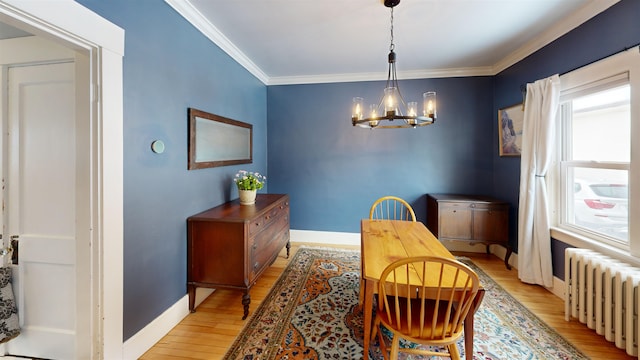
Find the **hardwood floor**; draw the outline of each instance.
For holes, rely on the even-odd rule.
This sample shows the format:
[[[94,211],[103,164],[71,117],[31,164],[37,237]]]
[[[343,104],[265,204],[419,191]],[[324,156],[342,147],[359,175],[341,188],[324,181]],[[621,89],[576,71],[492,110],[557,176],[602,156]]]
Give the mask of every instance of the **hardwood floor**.
[[[144,360],[173,359],[222,359],[227,350],[241,330],[245,322],[241,319],[243,312],[241,301],[242,292],[224,290],[217,290],[197,307],[195,313],[190,314],[140,358]],[[582,324],[575,320],[568,322],[564,320],[564,301],[539,286],[523,284],[518,279],[516,270],[507,271],[502,260],[491,255],[464,253],[470,258],[491,277],[529,309],[592,359],[614,360],[637,359],[628,355]],[[284,249],[273,265],[267,269],[250,292],[252,301],[250,307],[251,314],[268,293],[270,288],[288,263]],[[326,247],[359,249],[360,247],[317,244],[317,246]],[[292,256],[301,245],[313,246],[313,244],[293,243],[291,249]]]

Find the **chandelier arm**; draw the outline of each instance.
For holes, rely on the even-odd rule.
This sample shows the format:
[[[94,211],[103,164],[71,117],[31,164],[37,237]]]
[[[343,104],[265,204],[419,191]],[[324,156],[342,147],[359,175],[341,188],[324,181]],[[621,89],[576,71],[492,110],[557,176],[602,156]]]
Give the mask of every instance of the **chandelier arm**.
[[[403,97],[400,91],[400,89],[397,78],[395,62],[393,64],[393,86],[395,87],[399,97],[400,101],[405,108],[407,106]]]
[[[393,82],[393,76],[392,78],[393,73],[392,68],[394,68],[394,63],[390,60],[389,59],[388,74],[386,84],[386,86],[387,88],[391,87],[395,85]],[[393,52],[389,54],[390,58],[393,53]]]

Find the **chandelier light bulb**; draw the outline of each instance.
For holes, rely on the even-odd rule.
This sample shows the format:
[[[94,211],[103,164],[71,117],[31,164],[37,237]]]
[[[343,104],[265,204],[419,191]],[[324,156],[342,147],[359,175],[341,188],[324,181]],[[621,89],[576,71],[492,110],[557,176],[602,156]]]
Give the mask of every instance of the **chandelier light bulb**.
[[[354,97],[353,100],[353,104],[352,119],[359,120],[363,119],[363,107],[364,99],[360,97]]]

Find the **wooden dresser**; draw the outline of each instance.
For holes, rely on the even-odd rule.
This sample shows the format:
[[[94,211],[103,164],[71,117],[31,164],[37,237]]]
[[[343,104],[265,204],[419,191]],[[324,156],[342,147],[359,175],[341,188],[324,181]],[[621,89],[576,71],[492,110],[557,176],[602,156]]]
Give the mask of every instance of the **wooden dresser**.
[[[274,262],[281,249],[286,245],[288,258],[290,249],[289,196],[280,194],[257,194],[255,205],[240,205],[238,199],[234,200],[192,216],[187,219],[187,287],[189,299],[189,310],[194,313],[195,291],[197,287],[237,289],[244,292],[242,303],[244,307],[244,315],[242,319],[246,318],[249,312],[250,297],[249,291],[263,271]]]
[[[486,245],[486,252],[489,253],[489,245],[498,244],[504,246],[507,250],[505,258],[505,266],[509,269],[511,268],[508,262],[512,250],[509,244],[509,203],[484,196],[445,194],[427,194],[427,228],[440,240],[464,241],[472,244],[481,243]]]

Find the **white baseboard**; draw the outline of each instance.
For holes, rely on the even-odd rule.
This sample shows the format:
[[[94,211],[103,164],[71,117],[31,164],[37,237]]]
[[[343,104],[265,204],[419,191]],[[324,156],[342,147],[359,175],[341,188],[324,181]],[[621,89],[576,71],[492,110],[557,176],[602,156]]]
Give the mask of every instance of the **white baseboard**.
[[[360,233],[331,232],[304,230],[290,230],[290,238],[291,242],[306,243],[317,243],[333,245],[355,245],[359,246],[361,243]]]
[[[123,343],[123,360],[137,360],[189,314],[188,303],[188,295],[185,295],[146,326],[126,341]],[[196,289],[196,298],[195,305],[197,306],[212,293],[215,289],[201,288]]]
[[[554,276],[553,281],[553,288],[549,289],[546,290],[548,290],[555,295],[560,298],[564,300],[565,296],[565,282],[559,278]]]

